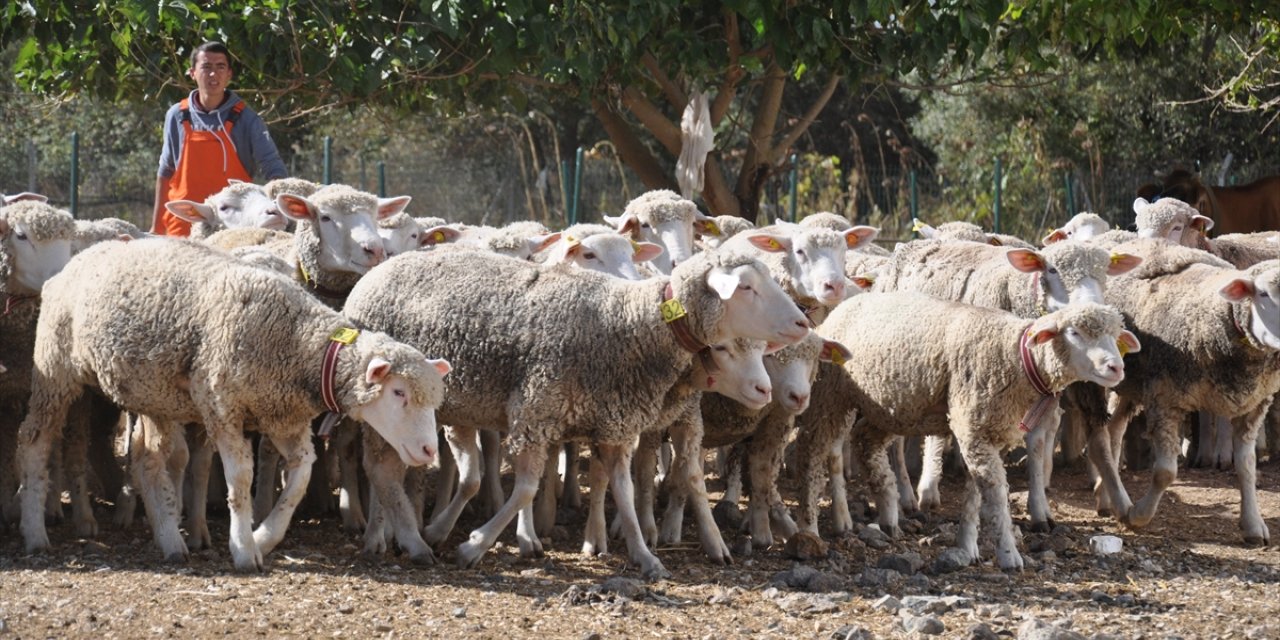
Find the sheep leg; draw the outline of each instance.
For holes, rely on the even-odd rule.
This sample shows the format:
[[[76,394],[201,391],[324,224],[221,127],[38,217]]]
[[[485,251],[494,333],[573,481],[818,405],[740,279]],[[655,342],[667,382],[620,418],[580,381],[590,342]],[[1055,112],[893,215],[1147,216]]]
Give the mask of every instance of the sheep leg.
[[[337,461],[340,475],[339,510],[343,523],[343,529],[349,533],[359,533],[363,531],[367,523],[361,499],[360,482],[361,460],[361,427],[348,419],[344,419],[336,430],[330,444]]]
[[[827,457],[827,469],[829,489],[832,505],[832,532],[838,535],[854,531],[853,520],[849,510],[843,466],[844,462],[843,457],[844,433],[839,440],[833,443]],[[901,451],[903,438],[895,438],[895,446]],[[903,485],[899,482],[900,491]]]
[[[683,530],[683,519],[687,503],[686,487],[673,479],[683,477],[682,465],[684,461],[677,457],[672,460],[666,473],[660,481],[655,475],[654,482],[660,483],[666,493],[667,503],[664,512],[661,530],[658,536],[658,544],[673,545],[681,543]],[[621,536],[621,514],[615,513],[614,526],[610,532]],[[660,458],[662,449],[667,445],[659,442],[653,452],[655,458]]]
[[[1256,441],[1268,412],[1270,402],[1264,402],[1261,406],[1243,416],[1233,419],[1234,430],[1233,434],[1235,467],[1241,490],[1240,525],[1245,543],[1251,545],[1269,545],[1269,531],[1261,516],[1258,505],[1256,485]]]
[[[834,443],[839,442],[837,432],[840,428],[833,421],[813,423],[814,414],[803,414],[796,419],[799,426],[799,434],[796,441],[796,458],[799,475],[802,479],[799,500],[799,528],[818,537],[818,517],[820,496],[826,479],[823,475],[827,471],[827,467],[823,462]]]
[[[259,438],[257,450],[257,468],[253,506],[253,519],[256,524],[265,520],[273,507],[277,499],[280,474],[278,465],[280,460],[280,454],[269,438],[264,436]]]
[[[604,444],[597,444],[601,455],[601,460],[609,475],[616,509],[620,512],[622,520],[622,532],[626,542],[631,561],[638,565],[646,578],[655,579],[670,576],[660,561],[645,545],[635,511],[634,489],[630,473],[630,465],[633,447],[629,444]]]
[[[521,556],[525,558],[541,558],[545,556],[542,543],[537,533],[533,501],[529,501],[519,512],[517,516],[517,541],[521,552]],[[551,466],[554,470],[554,465],[547,465],[543,466]]]
[[[591,456],[589,463],[589,494],[588,498],[589,510],[584,533],[584,540],[582,550],[583,554],[590,557],[607,553],[608,536],[606,530],[605,505],[605,493],[608,487],[609,477],[597,453]]]
[[[726,527],[736,527],[744,525],[738,506],[743,493],[743,459],[745,455],[745,450],[737,445],[726,447],[721,447],[719,457],[722,470],[722,478],[727,486],[720,501],[716,505],[715,510],[721,517]]]
[[[919,501],[920,510],[931,511],[941,508],[940,487],[943,465],[943,460],[946,450],[949,436],[927,436],[924,440],[924,451],[920,478],[918,484]]]
[[[272,437],[285,462],[285,483],[279,500],[268,516],[253,532],[253,539],[262,555],[269,553],[283,539],[292,515],[305,496],[312,474],[312,468],[317,458],[311,436],[309,425],[300,425],[293,435],[277,436]]]
[[[680,418],[669,429],[675,458],[681,461],[674,464],[671,472],[675,474],[676,484],[683,487],[682,492],[691,505],[698,528],[699,536],[704,552],[714,564],[723,565],[732,564],[731,554],[714,520],[707,492],[703,463],[704,457],[702,445],[703,429],[700,407],[696,404]]]
[[[543,475],[541,479],[541,486],[534,503],[534,523],[537,530],[549,531],[554,527],[557,504],[559,475],[558,474],[558,457],[564,448],[557,444],[549,447],[547,452],[548,464],[544,465]]]
[[[263,566],[263,555],[254,538],[251,488],[253,481],[253,450],[250,442],[238,428],[221,426],[206,420],[206,426],[221,458],[227,486],[227,501],[230,514],[229,545],[235,568],[241,571],[261,571]]]
[[[892,538],[897,538],[902,534],[899,525],[899,504],[897,492],[897,484],[889,462],[888,451],[893,435],[878,429],[868,424],[862,434],[863,458],[864,467],[867,471],[868,479],[872,495],[876,496],[876,505],[878,512],[878,523],[881,530]]]
[[[1000,452],[995,446],[973,440],[959,442],[962,454],[981,496],[981,518],[988,531],[996,537],[995,545],[997,564],[1004,570],[1021,570],[1025,563],[1016,546],[1009,507],[1007,478]],[[956,425],[958,434],[970,433],[965,424]]]
[[[409,468],[406,473],[405,487],[406,495],[414,515],[414,525],[417,530],[421,531],[424,525],[425,504],[428,476],[428,467],[424,466]]]
[[[632,464],[636,487],[636,507],[643,538],[648,545],[656,546],[659,535],[659,529],[655,519],[657,458],[662,434],[656,431],[642,433]],[[621,522],[615,519],[620,533]],[[603,506],[603,496],[600,504]]]
[[[430,520],[435,521],[444,513],[453,496],[458,477],[458,468],[450,446],[440,447],[439,456],[439,467],[436,477],[437,482],[435,502]]]
[[[63,444],[64,469],[68,483],[71,500],[71,520],[76,536],[86,538],[98,535],[98,525],[93,513],[88,484],[89,478],[89,466],[90,414],[92,410],[89,394],[84,394],[71,406]]]
[[[1065,411],[1065,420],[1061,423],[1065,426],[1061,440],[1061,446],[1062,464],[1067,467],[1074,467],[1079,464],[1088,439],[1088,434],[1083,422],[1083,414],[1072,404],[1068,404]]]
[[[515,482],[511,495],[492,518],[479,528],[471,532],[467,541],[458,546],[458,566],[465,568],[474,567],[496,540],[498,536],[522,510],[531,505],[537,491],[539,482],[546,459],[546,447],[528,446],[516,453],[513,460],[515,471]],[[517,534],[522,554],[526,553],[528,538],[537,535],[531,530],[533,525],[531,516]],[[464,464],[459,455],[459,466]]]
[[[762,419],[746,450],[750,489],[750,501],[748,511],[753,547],[766,547],[773,544],[775,529],[781,538],[791,538],[799,529],[781,500],[777,488],[788,434],[795,425],[794,416],[776,407]]]
[[[907,467],[904,442],[906,438],[898,437],[893,440],[890,451],[891,459],[896,481],[898,486],[899,504],[902,511],[908,513],[918,512],[918,504]]]
[[[1039,423],[1024,438],[1027,450],[1028,494],[1028,510],[1031,521],[1031,531],[1036,532],[1050,532],[1054,526],[1048,503],[1047,495],[1048,475],[1046,467],[1051,470],[1053,445],[1061,418],[1061,410],[1055,406],[1048,411]]]
[[[43,372],[38,366],[33,374],[32,389],[27,415],[19,428],[15,457],[20,467],[21,484],[18,490],[21,507],[21,529],[27,554],[50,547],[44,518],[49,482],[49,461],[54,444],[60,440],[70,406],[82,392],[82,388],[74,383],[59,383],[63,380],[70,380],[70,376]]]
[[[212,547],[212,543],[207,521],[207,505],[210,474],[215,451],[203,427],[198,425],[194,429],[189,426],[184,430],[190,452],[190,460],[188,468],[188,481],[191,487],[191,500],[185,505],[187,514],[186,524],[188,549],[195,551]]]
[[[142,435],[136,414],[127,413],[123,422],[124,433],[122,434],[125,444],[124,448],[123,465],[125,473],[124,481],[116,498],[115,509],[113,516],[113,525],[118,529],[127,529],[132,527],[137,508],[137,497],[138,489],[133,479],[133,475],[131,458],[134,448],[143,446],[142,441]]]
[[[956,546],[968,556],[970,564],[977,562],[980,557],[978,538],[980,513],[982,502],[982,497],[973,475],[966,472],[966,484],[961,513],[961,518],[956,536]]]
[[[365,531],[365,553],[380,554],[386,551],[385,529],[390,528],[398,545],[406,552],[414,564],[434,564],[434,558],[431,547],[422,539],[405,487],[407,469],[392,447],[371,428],[362,425],[362,457],[372,490],[368,525]],[[374,504],[377,508],[375,517]]]
[[[1098,477],[1095,483],[1095,494],[1098,514],[1102,516],[1113,515],[1119,517],[1129,512],[1132,503],[1119,474],[1118,461],[1112,445],[1112,432],[1118,430],[1121,434],[1127,426],[1129,420],[1139,408],[1135,404],[1122,398],[1114,409],[1109,419],[1093,414],[1088,418],[1090,426],[1090,437],[1088,449],[1088,457]]]
[[[579,445],[573,441],[564,445],[562,453],[563,459],[563,482],[561,488],[561,504],[576,511],[581,508],[581,490],[578,477],[579,463]]]
[[[1176,478],[1177,472],[1177,458],[1180,447],[1180,427],[1185,416],[1184,412],[1170,411],[1164,407],[1154,405],[1147,408],[1147,416],[1155,459],[1152,469],[1151,485],[1147,493],[1130,508],[1121,519],[1122,524],[1135,528],[1145,527],[1152,520],[1163,494]]]
[[[479,491],[482,473],[479,443],[475,429],[466,427],[446,427],[444,433],[457,465],[459,478],[457,490],[445,509],[439,515],[434,516],[424,532],[425,541],[431,545],[438,545],[450,534],[467,502]]]
[[[498,431],[481,430],[479,434],[481,449],[483,453],[483,473],[480,490],[484,515],[490,517],[494,516],[506,500],[501,484],[501,470],[502,460],[501,435]]]
[[[133,460],[130,466],[136,485],[141,488],[141,494],[151,525],[155,542],[163,554],[165,562],[178,563],[187,561],[189,553],[178,527],[180,508],[178,504],[180,485],[175,486],[173,469],[176,464],[175,457],[186,458],[177,452],[177,442],[182,439],[182,448],[185,449],[185,442],[177,425],[161,424],[147,416],[139,415],[138,426],[141,433],[141,446],[132,449]]]
[[[1235,430],[1232,423],[1232,419],[1222,415],[1214,415],[1216,426],[1214,453],[1214,466],[1220,470],[1231,470],[1233,465],[1234,437]]]

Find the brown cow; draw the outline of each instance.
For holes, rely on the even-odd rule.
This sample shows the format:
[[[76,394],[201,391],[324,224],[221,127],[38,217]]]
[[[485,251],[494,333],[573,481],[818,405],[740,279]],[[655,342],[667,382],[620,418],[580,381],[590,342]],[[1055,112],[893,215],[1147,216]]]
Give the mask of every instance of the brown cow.
[[[1136,194],[1147,199],[1158,197],[1174,197],[1191,204],[1204,215],[1214,220],[1213,232],[1215,236],[1231,233],[1243,233],[1280,230],[1280,176],[1265,177],[1243,186],[1215,187],[1204,185],[1197,175],[1185,169],[1178,168],[1172,171],[1165,177],[1162,184],[1149,184],[1139,188]]]

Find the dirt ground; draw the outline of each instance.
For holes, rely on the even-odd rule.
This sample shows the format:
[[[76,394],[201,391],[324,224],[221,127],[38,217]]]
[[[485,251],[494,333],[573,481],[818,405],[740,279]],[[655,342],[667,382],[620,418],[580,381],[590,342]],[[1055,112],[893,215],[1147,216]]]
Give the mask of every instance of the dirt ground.
[[[580,522],[556,528],[546,559],[520,559],[512,527],[476,570],[456,569],[453,548],[479,520],[466,516],[447,543],[436,548],[439,565],[414,567],[401,556],[363,557],[358,537],[343,533],[337,519],[295,521],[262,575],[238,575],[230,567],[225,512],[210,519],[215,550],[198,553],[184,566],[163,565],[142,519],[129,531],[111,530],[109,505],[98,505],[103,534],[94,540],[75,539],[65,524],[51,527],[52,553],[24,555],[16,530],[0,531],[0,637],[201,637],[218,635],[282,637],[483,637],[487,638],[740,637],[819,638],[907,637],[933,631],[941,637],[1104,638],[1280,638],[1280,622],[1271,615],[1280,599],[1280,552],[1242,546],[1237,525],[1239,495],[1231,472],[1184,469],[1149,530],[1127,532],[1093,513],[1091,487],[1083,471],[1056,471],[1051,494],[1059,528],[1052,536],[1025,533],[1021,545],[1029,567],[1012,575],[987,564],[939,574],[930,565],[951,540],[962,481],[944,483],[944,513],[916,520],[914,530],[880,550],[873,530],[834,542],[827,557],[798,570],[780,548],[757,550],[726,568],[711,566],[694,543],[657,550],[673,577],[648,584],[617,554],[591,559],[580,556]],[[1259,469],[1261,509],[1272,531],[1280,533],[1280,465],[1272,461]],[[1124,551],[1112,556],[1095,556],[1087,542],[1097,533],[1121,536]],[[1025,524],[1025,483],[1022,469],[1010,468],[1015,520]],[[1127,474],[1130,493],[1145,492],[1146,475]],[[734,535],[729,545],[741,553],[741,537]]]

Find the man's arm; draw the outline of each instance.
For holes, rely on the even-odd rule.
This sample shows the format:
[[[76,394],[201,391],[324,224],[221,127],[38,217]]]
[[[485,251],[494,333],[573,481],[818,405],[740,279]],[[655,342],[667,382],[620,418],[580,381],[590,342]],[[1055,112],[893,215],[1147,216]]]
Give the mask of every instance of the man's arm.
[[[168,184],[169,178],[164,176],[158,176],[156,184],[155,198],[153,212],[153,218],[150,231],[153,234],[160,234],[162,231],[161,227],[162,213],[167,198]]]
[[[288,173],[284,164],[265,124],[259,116],[250,110],[246,110],[236,128],[238,133],[243,127],[243,132],[247,136],[250,148],[249,153],[251,162],[245,164],[246,168],[253,166],[250,170],[256,179],[266,182],[273,179],[287,177]]]

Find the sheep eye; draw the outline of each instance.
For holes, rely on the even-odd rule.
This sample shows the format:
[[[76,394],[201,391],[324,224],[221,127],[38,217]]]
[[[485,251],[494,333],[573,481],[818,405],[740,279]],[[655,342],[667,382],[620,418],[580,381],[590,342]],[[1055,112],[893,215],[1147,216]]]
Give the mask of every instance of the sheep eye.
[[[403,398],[406,395],[403,389],[395,389],[394,391],[393,389],[393,394],[397,397]]]
[[[26,233],[21,231],[17,231],[15,234],[16,239],[21,240],[27,240],[28,237]]]
[[[596,254],[592,252],[587,252],[583,254],[583,258],[587,260],[592,260],[596,259]]]
[[[331,221],[331,217],[327,215],[322,215],[319,219],[323,222],[329,222]]]
[[[646,223],[641,223],[641,228],[648,229],[650,228],[650,224]]]
[[[720,352],[724,352],[728,350],[727,347],[720,345],[713,345],[713,350]]]
[[[796,249],[796,253],[798,257],[803,257],[806,255],[804,250],[802,249]]]
[[[1055,275],[1059,272],[1056,268],[1052,268],[1052,267],[1047,270],[1049,274]]]

